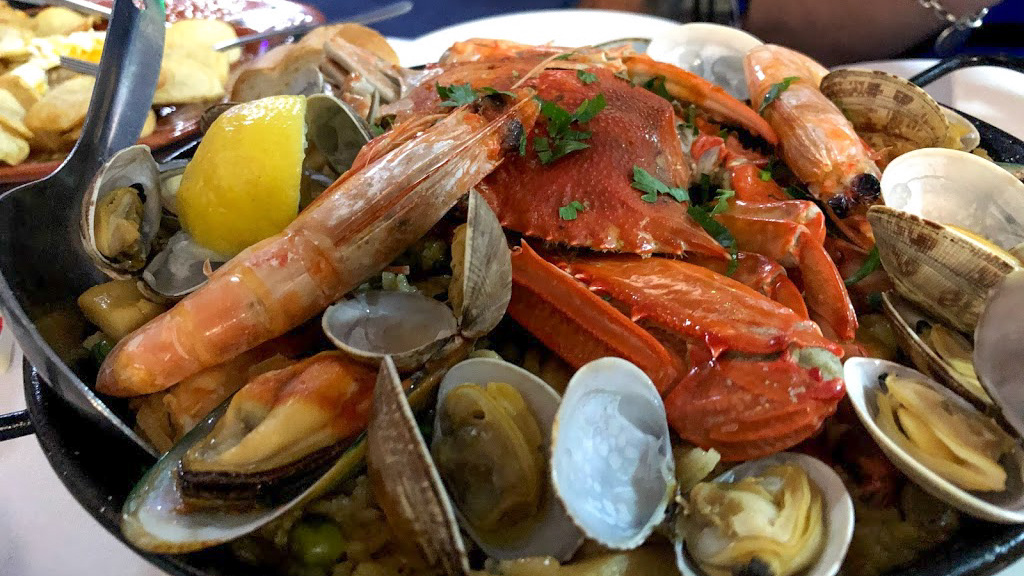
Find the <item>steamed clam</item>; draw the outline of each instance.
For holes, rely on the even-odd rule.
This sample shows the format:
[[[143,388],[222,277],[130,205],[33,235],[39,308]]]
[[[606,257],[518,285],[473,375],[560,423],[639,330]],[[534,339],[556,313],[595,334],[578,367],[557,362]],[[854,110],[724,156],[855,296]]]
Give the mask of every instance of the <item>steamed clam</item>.
[[[821,91],[841,109],[854,126],[861,137],[877,152],[882,155],[884,164],[907,152],[923,148],[944,147],[971,151],[981,139],[973,125],[958,114],[942,107],[924,90],[903,78],[885,72],[854,69],[840,69],[830,73],[821,81]]]
[[[970,515],[994,522],[1007,523],[1024,523],[1024,454],[1018,441],[1010,440],[998,425],[951,391],[911,368],[883,360],[851,357],[844,366],[848,393],[859,418],[889,459],[913,481],[935,497]]]
[[[807,455],[792,453],[781,454],[745,463],[730,470],[713,481],[699,484],[688,494],[686,510],[677,516],[677,529],[684,537],[676,543],[680,571],[686,576],[719,576],[740,573],[765,573],[781,576],[800,574],[810,576],[829,575],[837,572],[853,534],[853,506],[850,496],[839,477],[829,466]]]
[[[749,93],[743,73],[743,59],[748,50],[763,43],[760,39],[735,27],[709,23],[691,22],[672,28],[654,36],[650,41],[645,53],[656,60],[671,63],[721,86],[731,95],[742,100],[749,99]]]

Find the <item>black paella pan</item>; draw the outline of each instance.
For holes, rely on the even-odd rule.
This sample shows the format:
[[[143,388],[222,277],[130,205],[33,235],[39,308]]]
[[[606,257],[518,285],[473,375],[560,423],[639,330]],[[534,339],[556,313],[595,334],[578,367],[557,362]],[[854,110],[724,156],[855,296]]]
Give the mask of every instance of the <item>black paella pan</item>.
[[[45,191],[45,196],[29,202],[12,194],[0,195],[0,303],[7,311],[6,318],[26,353],[23,371],[27,411],[0,416],[0,441],[34,432],[47,458],[72,496],[106,529],[124,542],[119,528],[121,504],[143,472],[153,464],[155,457],[116,417],[125,407],[101,402],[84,382],[91,382],[93,375],[81,367],[65,365],[36,328],[37,319],[68,303],[97,279],[88,273],[77,275],[68,271],[83,270],[77,245],[77,205],[72,178]],[[1024,526],[997,525],[964,518],[959,534],[947,544],[922,556],[916,563],[888,574],[892,576],[983,576],[999,572],[1024,555]],[[215,549],[200,553],[174,556],[138,553],[148,561],[176,576],[242,576],[264,572],[240,563],[226,549]],[[1024,165],[1024,142],[980,120],[964,115],[980,129],[982,147],[997,161]],[[1000,65],[1024,72],[1021,61],[1001,57],[959,57],[943,62],[913,79],[923,85],[963,66]],[[83,171],[99,166],[81,161]],[[112,137],[107,153],[119,148]]]

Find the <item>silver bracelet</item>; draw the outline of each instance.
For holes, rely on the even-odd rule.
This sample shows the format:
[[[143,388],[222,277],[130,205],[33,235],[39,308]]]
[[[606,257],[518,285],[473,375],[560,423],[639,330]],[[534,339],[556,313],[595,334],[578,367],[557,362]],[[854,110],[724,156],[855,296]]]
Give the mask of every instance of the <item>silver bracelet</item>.
[[[934,45],[935,52],[941,57],[953,54],[965,44],[973,31],[981,26],[984,18],[989,13],[989,8],[984,7],[974,13],[958,17],[945,8],[939,0],[917,0],[921,6],[932,10],[937,17],[949,25],[942,31],[937,38]]]

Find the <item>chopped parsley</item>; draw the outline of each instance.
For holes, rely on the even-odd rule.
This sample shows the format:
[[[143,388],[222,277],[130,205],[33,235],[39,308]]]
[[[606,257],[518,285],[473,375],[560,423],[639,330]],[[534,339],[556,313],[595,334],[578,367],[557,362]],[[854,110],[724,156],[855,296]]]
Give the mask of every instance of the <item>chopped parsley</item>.
[[[855,273],[844,281],[846,286],[851,286],[861,281],[879,268],[881,264],[878,248],[875,245],[869,253],[865,261]]]
[[[783,190],[788,196],[794,199],[800,200],[804,200],[815,201],[815,198],[807,191],[802,189],[797,186],[792,185],[787,187]]]
[[[759,177],[761,181],[767,182],[772,179],[772,171],[769,169],[762,169],[759,173]]]
[[[385,133],[386,130],[381,126],[376,124],[371,124],[369,128],[372,136],[375,137],[379,136]]]
[[[553,58],[553,60],[567,60],[572,57],[575,53],[575,51],[573,51],[569,52],[563,53]]]
[[[681,124],[685,129],[690,130],[693,136],[695,137],[699,135],[696,119],[697,115],[697,108],[693,105],[689,105],[686,110],[686,121]]]
[[[672,97],[666,89],[666,80],[664,76],[656,76],[644,82],[643,87],[666,100],[673,101]]]
[[[656,202],[660,194],[669,195],[678,202],[687,202],[690,200],[688,192],[684,188],[671,187],[662,182],[645,170],[638,166],[634,166],[632,187],[644,192],[640,199],[651,203]]]
[[[565,206],[559,208],[558,211],[559,215],[562,220],[571,221],[577,219],[578,213],[585,210],[584,204],[579,201],[574,200]]]
[[[577,76],[583,83],[588,85],[598,80],[597,75],[591,72],[582,69],[577,71]]]
[[[527,131],[523,130],[520,135],[518,147],[518,151],[520,156],[525,156],[527,149]]]
[[[711,213],[699,206],[689,206],[688,211],[689,215],[710,235],[731,254],[731,261],[727,271],[727,275],[731,276],[736,270],[738,266],[738,253],[735,238],[727,228],[712,217]]]
[[[547,120],[546,128],[548,136],[535,137],[533,142],[535,151],[543,164],[548,164],[572,152],[588,148],[591,146],[584,141],[591,137],[591,133],[573,128],[590,121],[606,106],[606,100],[603,94],[597,94],[595,97],[585,100],[571,113],[554,102],[541,100],[541,113]],[[525,148],[521,142],[520,150],[525,152]]]
[[[758,112],[763,113],[767,106],[776,100],[782,92],[788,89],[793,82],[799,79],[797,76],[785,77],[782,81],[772,85],[759,106]]]
[[[731,198],[735,196],[735,190],[719,189],[716,196],[716,201],[715,205],[711,210],[709,214],[713,216],[723,213],[729,208],[728,201]]]
[[[500,91],[490,87],[485,87],[478,89],[473,89],[469,83],[456,85],[456,84],[445,86],[435,83],[436,89],[442,101],[440,104],[443,107],[457,107],[470,104],[482,97],[488,96],[501,95],[513,97],[514,93],[507,91]]]

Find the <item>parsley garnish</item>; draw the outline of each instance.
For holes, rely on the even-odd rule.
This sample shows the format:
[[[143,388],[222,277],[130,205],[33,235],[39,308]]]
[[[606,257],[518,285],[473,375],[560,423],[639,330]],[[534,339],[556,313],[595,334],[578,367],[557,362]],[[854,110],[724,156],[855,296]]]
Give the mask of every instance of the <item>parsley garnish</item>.
[[[799,79],[797,76],[785,77],[781,82],[773,84],[765,96],[758,110],[759,113],[763,113],[767,106],[777,99],[782,92],[789,88],[793,82]]]
[[[372,136],[376,137],[382,135],[386,130],[382,126],[375,124],[371,124],[369,128]]]
[[[443,107],[456,107],[474,103],[479,97],[498,95],[514,97],[514,93],[507,91],[500,91],[490,87],[485,87],[478,89],[473,89],[469,83],[457,85],[451,85],[443,86],[435,82],[436,89],[442,101],[440,104]]]
[[[526,156],[527,140],[527,133],[524,129],[520,135],[518,150],[520,156]]]
[[[769,169],[762,169],[759,173],[759,177],[761,181],[767,182],[771,180],[772,176],[772,171]]]
[[[588,85],[598,80],[597,74],[580,69],[582,70],[577,70],[577,76],[583,83]]]
[[[643,87],[666,100],[673,101],[672,97],[667,90],[665,84],[666,84],[666,80],[664,76],[656,76],[644,82]]]
[[[567,60],[575,54],[575,51],[573,51],[569,52],[563,53],[553,58],[553,60]]]
[[[443,107],[456,107],[469,104],[475,101],[478,98],[476,92],[469,83],[458,85],[454,85],[443,86],[436,82],[435,84],[438,94],[442,100],[440,104]]]
[[[687,120],[681,125],[691,132],[694,137],[699,136],[699,132],[696,121],[697,110],[696,106],[690,105],[686,111]]]
[[[718,136],[722,138],[723,140],[728,138],[730,132],[727,128],[723,128],[718,132]]]
[[[785,187],[784,192],[793,199],[814,201],[815,199],[810,193],[796,186],[791,186]]]
[[[735,190],[719,189],[716,198],[716,205],[710,210],[710,215],[714,216],[725,212],[729,206],[727,200],[735,196]]]
[[[568,221],[575,220],[579,212],[585,211],[585,206],[579,201],[574,200],[565,206],[559,208],[558,212],[561,219]]]
[[[689,202],[689,193],[682,188],[668,186],[639,166],[634,166],[632,187],[647,193],[641,196],[642,200],[652,203],[657,201],[659,194],[666,194],[670,196],[678,202]]]
[[[591,121],[606,105],[606,100],[603,94],[599,94],[592,98],[585,100],[571,113],[554,102],[541,100],[541,114],[546,117],[548,137],[534,137],[534,147],[542,164],[548,164],[572,152],[588,148],[591,146],[583,141],[591,137],[592,133],[570,128],[574,123],[577,125]]]
[[[855,273],[844,281],[846,286],[850,286],[859,282],[878,269],[881,265],[879,251],[876,245],[869,253],[865,261]]]
[[[689,215],[724,248],[728,250],[731,256],[731,261],[726,274],[730,276],[735,272],[738,265],[738,253],[735,239],[731,233],[724,225],[713,219],[710,213],[700,206],[689,206],[688,211]]]

